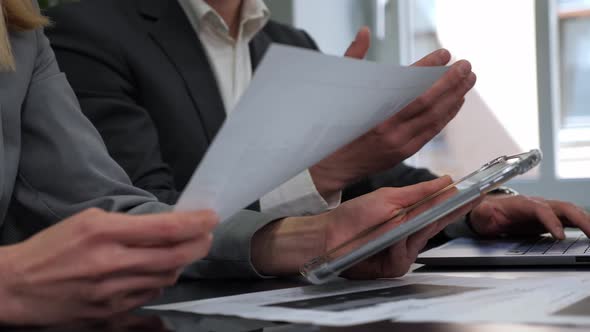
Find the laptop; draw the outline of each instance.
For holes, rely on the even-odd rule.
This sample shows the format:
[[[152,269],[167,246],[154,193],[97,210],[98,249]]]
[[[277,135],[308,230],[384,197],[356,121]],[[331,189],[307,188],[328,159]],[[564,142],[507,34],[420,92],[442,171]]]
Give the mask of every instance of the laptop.
[[[566,233],[566,239],[562,241],[556,241],[549,234],[531,238],[487,240],[466,238],[459,238],[452,240],[441,246],[421,253],[416,262],[431,266],[486,266],[490,265],[513,266],[540,265],[590,265],[590,240],[580,231],[568,231]]]

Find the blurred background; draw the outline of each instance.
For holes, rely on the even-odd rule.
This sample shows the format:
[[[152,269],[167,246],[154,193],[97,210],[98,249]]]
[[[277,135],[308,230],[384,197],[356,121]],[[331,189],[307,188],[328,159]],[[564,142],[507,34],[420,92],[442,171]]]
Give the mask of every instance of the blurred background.
[[[534,148],[541,148],[545,157],[542,167],[510,185],[526,193],[568,200],[590,208],[590,94],[590,0],[287,0],[266,0],[274,19],[306,30],[316,41],[324,53],[342,55],[362,25],[369,26],[373,32],[373,45],[368,60],[399,65],[408,65],[430,52],[442,47],[449,49],[456,60],[464,58],[471,61],[478,76],[477,88],[468,95],[465,106],[456,119],[441,134],[410,161],[413,165],[427,167],[439,173],[460,177],[499,155],[518,153]],[[44,7],[70,1],[46,0],[39,3]]]

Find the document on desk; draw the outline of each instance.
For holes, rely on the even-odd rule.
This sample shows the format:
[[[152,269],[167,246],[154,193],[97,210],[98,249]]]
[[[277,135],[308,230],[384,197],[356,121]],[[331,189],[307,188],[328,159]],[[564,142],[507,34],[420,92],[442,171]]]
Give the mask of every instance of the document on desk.
[[[325,55],[318,52],[285,46],[272,45],[259,66],[253,80],[233,111],[229,115],[181,196],[175,209],[179,211],[210,209],[215,210],[223,221],[266,194],[393,115],[423,93],[447,71],[447,67],[404,67]]]
[[[467,323],[539,324],[590,326],[590,276],[540,278],[503,287],[493,288],[476,292],[462,294],[452,297],[435,299],[415,304],[413,310],[397,315],[394,320],[400,322],[442,322]]]
[[[590,326],[590,277],[560,277],[511,279],[450,277],[450,276],[413,274],[400,279],[358,282],[342,281],[326,285],[302,287],[173,304],[147,308],[157,310],[171,310],[202,314],[234,316],[251,319],[332,326],[350,326],[386,320],[401,322],[501,323],[512,324],[541,324]]]
[[[469,278],[447,277],[435,275],[411,275],[400,279],[356,282],[350,281],[342,281],[324,285],[301,287],[189,302],[146,308],[158,310],[172,310],[202,314],[237,316],[242,318],[312,324],[327,326],[348,326],[392,319],[416,309],[428,308],[429,302],[438,299],[451,302],[454,297],[496,287],[509,287],[519,283],[512,280],[485,278]]]

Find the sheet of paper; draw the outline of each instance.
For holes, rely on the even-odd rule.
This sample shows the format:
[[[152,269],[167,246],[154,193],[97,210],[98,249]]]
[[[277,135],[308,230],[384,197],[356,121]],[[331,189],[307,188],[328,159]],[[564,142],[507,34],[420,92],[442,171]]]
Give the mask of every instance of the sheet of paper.
[[[211,209],[217,212],[223,221],[288,180],[295,176],[391,116],[424,92],[448,70],[444,67],[417,68],[386,65],[325,55],[312,51],[283,46],[272,45],[261,63],[249,87],[234,110],[229,116],[201,162],[182,195],[175,209],[179,211]]]
[[[514,285],[516,281],[503,279],[443,277],[432,275],[412,275],[400,279],[358,282],[343,281],[325,285],[301,287],[190,302],[179,303],[148,308],[158,310],[173,310],[193,313],[236,316],[244,318],[274,321],[285,321],[293,323],[308,323],[326,326],[347,326],[392,319],[416,308],[426,308],[430,300],[443,299],[497,287]]]
[[[499,287],[472,293],[466,293],[451,297],[436,299],[416,304],[412,310],[398,314],[394,320],[400,322],[442,322],[465,323],[491,323],[540,324],[590,326],[590,276],[573,277],[543,278],[529,280],[505,287]]]

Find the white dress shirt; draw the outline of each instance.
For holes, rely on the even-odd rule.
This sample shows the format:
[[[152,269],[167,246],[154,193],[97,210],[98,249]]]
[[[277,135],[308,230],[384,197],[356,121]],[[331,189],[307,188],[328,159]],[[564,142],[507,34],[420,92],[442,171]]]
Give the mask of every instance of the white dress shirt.
[[[268,21],[271,13],[262,0],[243,0],[238,36],[235,40],[231,35],[228,27],[221,16],[203,0],[178,0],[184,10],[198,37],[203,45],[216,78],[226,111],[229,116],[240,97],[244,92],[252,79],[252,70],[249,43]],[[261,198],[260,205],[263,212],[279,217],[286,216],[297,216],[321,213],[339,206],[341,199],[341,193],[326,199],[319,195],[308,169]]]

